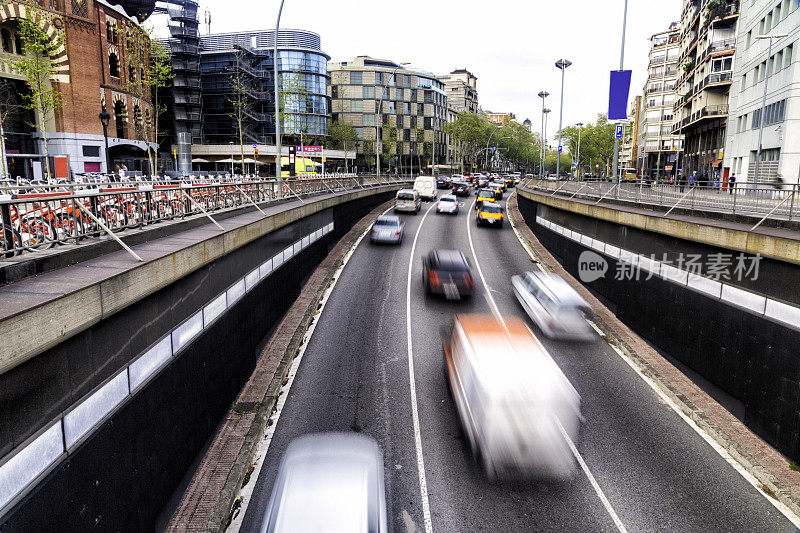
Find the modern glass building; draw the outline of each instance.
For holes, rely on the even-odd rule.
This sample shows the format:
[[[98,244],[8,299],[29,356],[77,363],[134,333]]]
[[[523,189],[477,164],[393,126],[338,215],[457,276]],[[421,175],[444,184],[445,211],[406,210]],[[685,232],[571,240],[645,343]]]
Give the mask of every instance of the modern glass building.
[[[251,31],[209,35],[201,38],[200,70],[202,83],[204,144],[226,144],[238,141],[238,124],[236,109],[232,101],[237,95],[242,95],[243,134],[246,143],[275,145],[273,63],[274,31]],[[284,112],[282,123],[282,135],[300,138],[326,135],[330,107],[328,93],[330,79],[327,72],[328,55],[321,51],[320,36],[312,32],[287,29],[279,32],[278,51],[279,91],[284,95],[282,105]]]

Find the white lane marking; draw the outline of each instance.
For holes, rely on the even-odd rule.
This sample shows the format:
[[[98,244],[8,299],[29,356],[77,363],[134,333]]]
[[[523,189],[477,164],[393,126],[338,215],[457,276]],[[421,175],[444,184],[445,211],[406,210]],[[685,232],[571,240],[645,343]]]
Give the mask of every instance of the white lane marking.
[[[676,413],[731,466],[766,499],[784,515],[795,527],[800,528],[800,516],[796,515],[789,507],[764,492],[762,484],[739,462],[709,434],[693,421],[663,390],[660,385],[644,374],[637,364],[615,345],[609,343],[610,346],[656,394],[656,395]],[[601,331],[597,325],[589,320],[590,324],[604,339],[608,339],[605,333]],[[520,243],[527,251],[527,247],[519,232],[515,232]]]
[[[327,302],[345,267],[364,238],[369,234],[371,225],[355,242],[344,258],[333,278],[332,282],[325,291],[320,302],[319,311],[306,332],[297,355],[293,362],[287,375],[287,382],[281,389],[274,413],[270,417],[272,424],[267,426],[265,437],[259,441],[255,454],[256,462],[247,484],[239,490],[239,497],[242,502],[238,511],[233,517],[229,527],[231,532],[238,532],[241,528],[243,520],[252,497],[253,492],[264,463],[278,423],[291,388],[304,354],[309,344],[317,325],[320,321]],[[381,214],[384,215],[393,209],[393,205]]]
[[[418,228],[413,241],[409,263],[407,283],[406,318],[409,376],[412,413],[418,472],[420,487],[425,533],[433,532],[424,463],[421,434],[418,411],[414,366],[412,343],[411,318],[411,288],[414,257],[417,241],[426,218],[436,204],[433,204],[426,212]]]
[[[662,389],[658,384],[645,374],[641,370],[621,349],[613,345],[609,345],[657,395],[667,405],[675,412],[731,466],[796,527],[800,529],[800,518],[786,505],[767,494],[763,489],[763,484],[759,481],[720,444],[681,409]]]
[[[573,455],[579,464],[589,480],[594,490],[620,533],[627,533],[626,529],[604,492],[597,482],[591,471],[567,433],[559,422],[559,428],[563,436],[568,444]],[[468,217],[467,224],[468,236],[474,260],[485,289],[486,293],[494,314],[501,322],[505,327],[505,323],[501,315],[482,272],[478,258],[473,243],[470,222]]]

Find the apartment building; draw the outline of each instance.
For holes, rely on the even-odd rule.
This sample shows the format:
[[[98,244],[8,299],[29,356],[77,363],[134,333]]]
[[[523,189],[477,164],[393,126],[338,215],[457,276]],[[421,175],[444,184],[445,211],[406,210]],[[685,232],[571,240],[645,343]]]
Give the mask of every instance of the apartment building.
[[[453,71],[448,75],[438,77],[444,84],[446,95],[451,107],[458,113],[462,112],[475,113],[479,112],[477,85],[477,78],[469,71],[465,69],[458,69]]]
[[[797,64],[800,44],[800,11],[797,0],[747,0],[743,6],[739,26],[738,45],[735,57],[736,70],[730,104],[730,122],[725,149],[725,174],[735,174],[739,184],[746,182],[758,184],[772,183],[778,175],[787,183],[797,183],[800,170],[800,68]],[[771,54],[769,55],[769,39],[758,39],[759,36],[788,35],[782,38],[773,40]],[[762,151],[757,176],[755,165],[761,132]]]
[[[668,30],[654,34],[651,38],[648,66],[648,77],[645,85],[640,121],[634,121],[632,129],[637,129],[637,157],[639,173],[643,175],[665,177],[672,175],[679,150],[681,146],[681,135],[673,132],[673,110],[676,99],[676,85],[679,75],[680,35],[680,24],[676,22],[670,25]]]
[[[621,148],[620,168],[638,168],[638,162],[639,146],[640,116],[642,96],[640,95],[635,97],[631,104],[631,108],[629,116],[629,120],[624,127]]]
[[[332,119],[351,125],[355,128],[359,144],[360,166],[373,166],[375,162],[376,139],[380,138],[381,168],[391,167],[401,172],[430,171],[428,167],[433,156],[437,165],[445,165],[449,157],[447,137],[443,130],[447,119],[455,116],[454,110],[449,107],[444,83],[433,74],[422,70],[409,68],[393,61],[360,56],[351,61],[328,63],[331,80]]]
[[[515,114],[510,112],[506,113],[498,112],[494,112],[486,110],[485,113],[490,121],[500,124],[506,124],[512,121],[517,120]]]
[[[678,94],[675,106],[675,119],[672,130],[675,135],[684,136],[685,141],[679,165],[688,174],[696,172],[712,179],[720,175],[721,171],[729,112],[729,101],[731,93],[739,16],[739,0],[684,0],[681,22],[679,66],[681,73],[676,85]]]

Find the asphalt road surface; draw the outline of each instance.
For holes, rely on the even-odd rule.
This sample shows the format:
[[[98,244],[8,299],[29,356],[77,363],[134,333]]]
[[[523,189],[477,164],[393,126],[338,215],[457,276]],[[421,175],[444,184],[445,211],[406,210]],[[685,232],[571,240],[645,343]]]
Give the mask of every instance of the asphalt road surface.
[[[794,531],[798,530],[659,397],[603,340],[580,344],[552,341],[542,337],[512,295],[510,276],[535,268],[507,221],[502,229],[476,227],[470,196],[457,216],[437,215],[426,202],[420,215],[402,215],[407,224],[402,246],[374,246],[365,238],[353,254],[331,294],[290,389],[242,523],[241,531],[258,532],[284,450],[294,437],[321,431],[358,431],[374,437],[383,448],[390,529],[396,532],[426,531],[426,516],[430,516],[429,531],[444,532],[500,531],[726,531]],[[491,313],[490,294],[501,315],[524,317],[580,394],[585,420],[576,447],[587,468],[566,483],[538,482],[489,483],[469,452],[447,387],[439,329],[451,322],[454,313],[468,312]],[[476,255],[486,283],[473,267],[477,292],[469,301],[451,302],[425,296],[422,285],[422,256],[435,248],[462,250],[474,265]],[[407,320],[407,293],[410,297],[411,346],[418,418],[416,432],[412,407]],[[421,472],[427,485],[426,499],[421,493]],[[425,466],[418,465],[418,446]],[[413,257],[412,243],[418,234]]]

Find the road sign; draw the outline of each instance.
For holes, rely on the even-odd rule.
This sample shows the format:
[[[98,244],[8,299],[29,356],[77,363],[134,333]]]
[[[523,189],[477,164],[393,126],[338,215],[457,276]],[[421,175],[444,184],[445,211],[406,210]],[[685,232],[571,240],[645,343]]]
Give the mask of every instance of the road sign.
[[[254,143],[252,146],[255,151],[257,148],[257,144]]]
[[[563,151],[563,146],[561,145],[559,145],[558,149],[558,153],[562,153]]]
[[[622,124],[617,124],[617,139],[622,139]]]
[[[578,167],[578,162],[573,162],[573,165],[572,166],[576,168]]]
[[[318,153],[322,152],[323,147],[321,146],[297,146],[296,149],[297,153]]]

